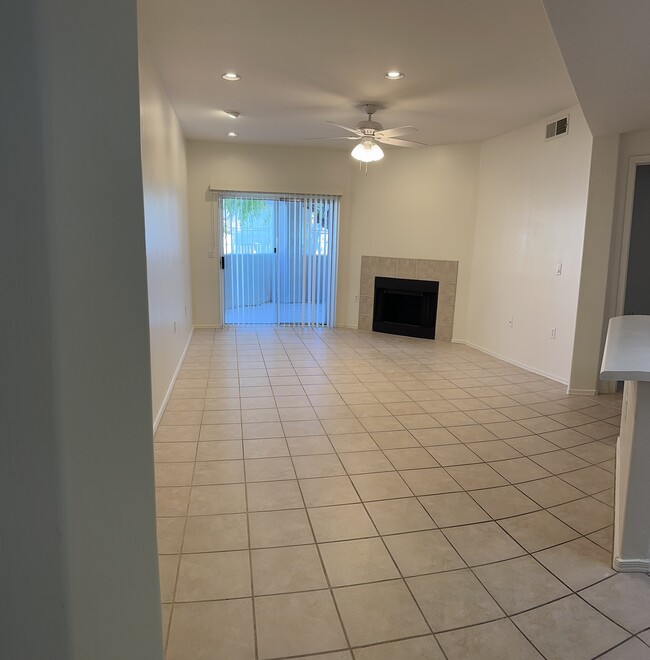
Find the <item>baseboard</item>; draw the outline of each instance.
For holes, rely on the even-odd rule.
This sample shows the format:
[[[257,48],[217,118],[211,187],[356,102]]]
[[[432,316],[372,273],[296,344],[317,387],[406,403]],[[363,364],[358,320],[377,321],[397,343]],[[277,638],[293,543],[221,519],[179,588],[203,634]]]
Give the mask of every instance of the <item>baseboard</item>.
[[[334,327],[337,328],[341,328],[357,330],[358,326],[357,325],[347,324],[340,324],[336,323]]]
[[[645,573],[650,572],[650,559],[622,559],[618,557],[614,557],[613,562],[613,567],[616,571],[623,572],[643,572]]]
[[[571,395],[595,396],[599,394],[599,390],[587,389],[573,388],[569,387],[566,392]]]
[[[177,378],[183,363],[184,359],[189,348],[194,331],[194,327],[191,327],[187,341],[179,360],[176,368],[169,385],[162,403],[153,423],[153,432],[156,432],[161,420],[166,406],[170,397]]]
[[[568,382],[565,380],[554,374],[548,373],[531,366],[511,359],[466,340],[452,339],[452,343],[462,344],[510,364],[555,381],[568,386]]]
[[[205,324],[194,324],[193,326],[193,330],[202,329],[223,329],[223,325]]]

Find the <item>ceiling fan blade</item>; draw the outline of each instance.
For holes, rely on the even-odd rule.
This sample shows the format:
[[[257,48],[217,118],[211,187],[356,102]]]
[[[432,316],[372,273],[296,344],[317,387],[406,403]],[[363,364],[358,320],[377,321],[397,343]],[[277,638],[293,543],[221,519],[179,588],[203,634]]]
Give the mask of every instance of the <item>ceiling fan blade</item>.
[[[381,137],[389,138],[416,132],[418,132],[418,129],[412,126],[401,126],[403,127],[398,127],[380,131],[375,134],[376,136]]]
[[[375,136],[376,140],[379,142],[390,145],[395,146],[414,148],[420,148],[428,146],[426,144],[414,141],[400,139],[380,137]]]
[[[337,123],[331,121],[327,121],[327,123],[329,123],[340,128],[355,134],[356,135],[362,135],[360,130],[358,129],[349,127],[341,125]]]
[[[304,139],[311,140],[359,140],[362,138],[358,136],[341,136],[339,137],[309,137]]]

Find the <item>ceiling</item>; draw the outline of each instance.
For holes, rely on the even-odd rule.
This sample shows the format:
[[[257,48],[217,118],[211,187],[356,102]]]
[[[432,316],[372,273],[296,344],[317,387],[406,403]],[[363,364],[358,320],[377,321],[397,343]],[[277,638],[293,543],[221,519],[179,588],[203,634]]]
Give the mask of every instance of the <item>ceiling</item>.
[[[650,125],[650,40],[647,35],[650,24],[650,2],[646,0],[563,0],[545,0],[546,9],[593,135],[605,135],[647,129]]]
[[[339,129],[324,123],[328,120],[353,126],[364,117],[358,107],[362,102],[377,102],[386,107],[374,117],[386,127],[414,125],[421,130],[417,139],[430,145],[480,141],[555,113],[578,102],[540,0],[320,0],[138,0],[140,26],[187,138],[227,141],[226,132],[237,130],[239,142],[320,146],[349,148],[349,141],[312,141],[305,138],[343,135]],[[404,80],[386,81],[384,72],[395,69],[405,72]],[[243,76],[240,82],[224,82],[220,74],[232,70]],[[227,109],[242,112],[237,120],[228,119],[222,111]]]

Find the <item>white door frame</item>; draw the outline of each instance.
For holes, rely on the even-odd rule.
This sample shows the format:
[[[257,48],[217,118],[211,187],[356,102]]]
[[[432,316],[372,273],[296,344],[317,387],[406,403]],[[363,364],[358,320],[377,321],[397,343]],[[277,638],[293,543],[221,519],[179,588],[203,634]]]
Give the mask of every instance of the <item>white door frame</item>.
[[[634,202],[636,179],[636,170],[639,165],[650,165],[650,155],[631,156],[628,161],[628,167],[624,214],[621,244],[621,251],[615,311],[616,316],[623,315],[627,282],[627,273],[629,262],[629,256],[632,224],[634,207]]]

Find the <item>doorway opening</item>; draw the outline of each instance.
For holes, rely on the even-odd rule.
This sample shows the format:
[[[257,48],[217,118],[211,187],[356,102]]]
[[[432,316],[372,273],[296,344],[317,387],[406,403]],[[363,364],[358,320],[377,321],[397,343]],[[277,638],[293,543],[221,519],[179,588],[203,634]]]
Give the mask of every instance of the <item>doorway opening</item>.
[[[217,191],[215,201],[221,261],[222,318],[224,325],[247,324],[266,324],[312,326],[333,326],[335,313],[338,230],[340,200],[338,196]]]

